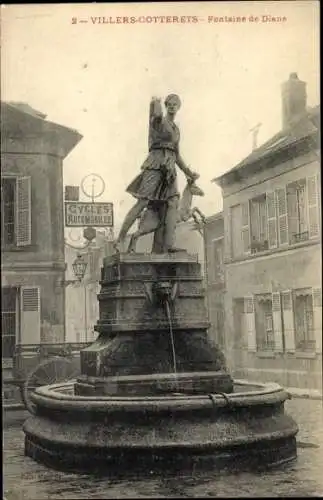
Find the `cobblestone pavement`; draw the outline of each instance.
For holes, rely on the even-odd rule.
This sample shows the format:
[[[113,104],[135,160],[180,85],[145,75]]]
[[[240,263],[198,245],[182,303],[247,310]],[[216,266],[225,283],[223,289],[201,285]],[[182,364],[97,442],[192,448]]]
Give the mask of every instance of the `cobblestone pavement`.
[[[4,415],[3,457],[4,495],[5,500],[35,500],[85,498],[89,499],[108,498],[135,498],[200,497],[228,496],[251,497],[323,496],[323,409],[321,401],[296,398],[286,403],[286,410],[297,422],[300,428],[297,440],[299,444],[298,451],[298,459],[296,463],[283,469],[261,473],[217,474],[210,471],[193,476],[153,478],[145,477],[128,480],[117,481],[106,478],[96,478],[88,476],[59,472],[47,468],[23,455],[23,433],[20,427],[28,414],[24,412],[11,412]]]

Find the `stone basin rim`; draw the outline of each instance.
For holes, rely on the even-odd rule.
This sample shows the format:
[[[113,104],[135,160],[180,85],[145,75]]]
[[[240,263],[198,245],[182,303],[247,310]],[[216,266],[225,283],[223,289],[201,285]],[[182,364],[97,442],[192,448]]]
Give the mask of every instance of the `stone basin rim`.
[[[116,382],[120,383],[125,382],[155,382],[159,381],[164,382],[172,382],[181,381],[187,379],[198,379],[202,380],[206,378],[209,379],[213,377],[218,377],[222,378],[228,376],[228,373],[222,370],[216,371],[187,372],[171,373],[159,373],[155,374],[135,375],[118,375],[97,377],[95,376],[82,375],[78,378],[86,377],[85,378],[90,380],[99,379],[107,383],[111,383]],[[259,384],[250,384],[255,386],[259,386]],[[243,385],[241,384],[235,384],[238,385]]]
[[[192,394],[175,395],[167,394],[163,394],[155,396],[81,396],[63,392],[67,390],[73,391],[74,384],[71,380],[70,382],[57,384],[46,386],[36,389],[35,393],[31,395],[33,402],[39,405],[63,410],[78,410],[84,412],[95,410],[116,410],[120,409],[127,410],[150,410],[157,411],[171,408],[180,410],[191,409],[211,408],[215,406],[222,407],[230,405],[239,407],[249,405],[254,406],[266,404],[273,404],[282,402],[290,397],[288,392],[276,383],[260,384],[248,383],[247,385],[259,387],[263,387],[263,390],[226,394],[218,393]],[[246,385],[246,381],[234,381],[234,385]]]
[[[36,389],[35,393],[44,396],[54,399],[59,399],[79,401],[91,401],[95,402],[99,400],[103,402],[116,401],[124,402],[135,401],[141,402],[167,400],[186,400],[191,399],[195,401],[209,399],[209,395],[216,399],[223,400],[223,395],[220,393],[190,394],[180,394],[175,392],[170,394],[162,394],[154,396],[138,396],[134,395],[128,396],[114,396],[110,395],[106,396],[85,396],[70,394],[65,394],[59,390],[73,389],[74,384],[76,380],[44,386]],[[263,388],[259,390],[234,393],[225,393],[226,397],[231,400],[239,399],[243,397],[263,396],[273,394],[284,392],[288,394],[283,387],[276,383],[254,383],[249,381],[239,380],[234,380],[233,385],[248,385],[261,388]]]

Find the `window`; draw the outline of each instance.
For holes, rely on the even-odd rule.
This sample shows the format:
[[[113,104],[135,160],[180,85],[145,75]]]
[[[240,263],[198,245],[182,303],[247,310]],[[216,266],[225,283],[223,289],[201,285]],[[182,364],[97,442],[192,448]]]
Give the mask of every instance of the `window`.
[[[307,197],[308,219],[308,224],[309,238],[317,238],[320,234],[320,185],[318,177],[314,175],[307,178]]]
[[[16,343],[16,336],[17,314],[17,305],[18,289],[11,287],[3,287],[1,295],[2,295],[2,307],[1,311],[2,327],[2,358],[12,358],[14,354],[14,351]]]
[[[288,215],[289,239],[289,243],[296,243],[302,241],[308,240],[309,236],[308,227],[307,206],[306,193],[306,182],[304,178],[303,180],[290,184],[287,187]]]
[[[14,246],[21,247],[31,244],[31,186],[30,177],[3,177],[1,180],[1,212],[2,220],[1,243],[2,247],[10,247]]]
[[[3,244],[6,245],[14,244],[15,238],[15,187],[16,183],[15,179],[2,179],[2,206],[1,208],[3,220],[2,223],[2,232]]]
[[[250,201],[250,220],[251,242],[251,253],[254,253],[268,249],[268,241],[267,218],[266,195],[264,194],[259,197],[255,198]]]
[[[255,306],[257,346],[258,349],[266,350],[274,350],[275,346],[274,327],[273,322],[272,299],[271,294],[267,294],[260,296],[256,296]]]
[[[318,180],[316,176],[310,176],[310,177],[302,179],[288,185],[287,188],[288,215],[289,243],[291,244],[303,241],[319,236],[319,212],[318,189]]]
[[[302,290],[296,290],[293,292],[294,312],[295,334],[296,349],[301,350],[310,350],[315,349],[314,320],[312,292],[309,288]]]
[[[275,248],[282,247],[319,237],[320,233],[320,197],[318,176],[313,175],[262,194],[248,201],[230,208],[231,220],[231,241],[232,257],[236,258],[249,253],[253,254]]]

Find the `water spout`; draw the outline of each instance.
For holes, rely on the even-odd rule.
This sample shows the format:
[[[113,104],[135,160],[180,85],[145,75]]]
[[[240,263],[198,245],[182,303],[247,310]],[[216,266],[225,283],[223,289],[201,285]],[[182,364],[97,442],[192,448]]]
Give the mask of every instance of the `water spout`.
[[[172,358],[173,372],[175,379],[175,384],[177,392],[179,389],[177,371],[177,361],[176,356],[172,322],[170,304],[174,301],[177,291],[177,286],[170,282],[166,281],[164,282],[155,282],[152,288],[152,293],[155,298],[156,302],[159,306],[165,307],[165,310],[169,326],[169,330],[172,352]]]
[[[177,369],[177,364],[175,348],[173,331],[172,324],[170,309],[169,301],[170,300],[166,299],[165,302],[166,313],[169,325],[169,329],[171,344],[172,348],[173,368],[173,372],[175,376],[177,389],[178,388]]]

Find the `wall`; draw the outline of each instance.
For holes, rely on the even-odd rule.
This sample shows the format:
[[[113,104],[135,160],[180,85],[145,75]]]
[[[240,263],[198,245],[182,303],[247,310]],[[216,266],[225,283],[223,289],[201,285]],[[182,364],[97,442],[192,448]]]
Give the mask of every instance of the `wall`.
[[[64,237],[62,230],[63,195],[62,172],[62,161],[60,158],[39,153],[30,154],[10,153],[5,152],[2,156],[2,176],[18,174],[31,177],[31,206],[32,228],[32,245],[8,252],[3,250],[4,263],[9,263],[29,261],[28,263],[44,261],[48,263],[53,261],[63,263],[64,261],[63,245]],[[41,138],[39,146],[41,149]],[[58,212],[62,212],[60,216]]]
[[[230,250],[231,241],[230,232],[231,221],[229,207],[242,203],[258,195],[285,185],[296,180],[315,174],[320,174],[320,166],[315,153],[311,153],[288,161],[271,169],[264,170],[224,189],[224,211],[226,242],[225,280],[226,284],[225,306],[226,328],[226,353],[229,365],[236,376],[278,382],[286,386],[321,388],[322,380],[321,372],[322,352],[291,353],[259,352],[250,352],[246,347],[245,339],[237,338],[240,334],[234,324],[233,307],[233,299],[246,297],[251,294],[267,293],[292,289],[312,287],[321,287],[321,243],[320,238],[267,251],[262,254],[243,256],[233,262]]]
[[[62,176],[63,160],[81,138],[77,132],[39,118],[2,103],[3,112],[1,154],[2,176],[13,175],[27,176],[31,178],[31,245],[21,247],[2,249],[2,286],[22,287],[20,286],[40,287],[40,323],[39,342],[65,342],[65,292],[64,281],[65,275],[64,242],[63,195],[63,180]],[[17,342],[28,343],[29,337],[25,329],[25,339],[18,333]],[[36,332],[29,332],[33,338],[37,338]]]
[[[48,337],[47,341],[64,341],[64,320],[65,310],[64,289],[60,285],[64,278],[65,267],[64,263],[62,229],[63,206],[62,201],[62,162],[60,158],[56,158],[48,155],[34,154],[27,155],[23,154],[3,153],[2,175],[11,174],[17,174],[31,177],[31,206],[32,244],[27,247],[16,248],[9,251],[2,250],[2,265],[3,277],[2,286],[39,286],[41,290],[40,296],[41,300],[41,339]],[[28,339],[19,339],[23,343]],[[53,328],[48,328],[49,323]]]

